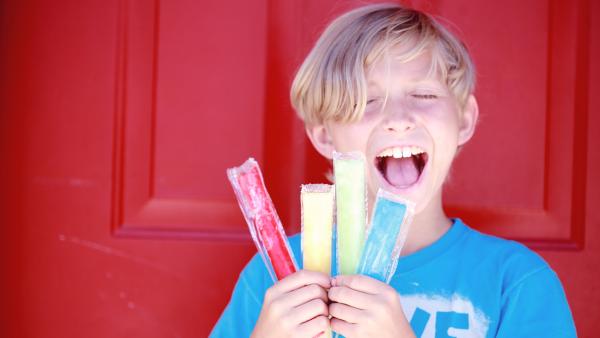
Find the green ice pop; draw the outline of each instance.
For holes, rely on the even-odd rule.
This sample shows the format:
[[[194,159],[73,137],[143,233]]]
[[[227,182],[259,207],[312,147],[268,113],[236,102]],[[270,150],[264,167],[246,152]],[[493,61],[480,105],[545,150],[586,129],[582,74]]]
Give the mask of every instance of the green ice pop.
[[[337,238],[337,250],[338,272],[341,274],[355,274],[364,241],[366,221],[366,195],[365,172],[365,163],[364,156],[360,153],[356,152],[348,153],[336,153],[334,155],[334,169],[336,196]]]

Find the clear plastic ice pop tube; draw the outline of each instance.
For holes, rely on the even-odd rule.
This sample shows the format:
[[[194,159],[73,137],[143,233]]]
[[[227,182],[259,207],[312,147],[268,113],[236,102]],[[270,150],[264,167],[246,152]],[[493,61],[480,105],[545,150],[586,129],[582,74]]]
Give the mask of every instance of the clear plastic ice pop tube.
[[[337,251],[338,273],[343,274],[355,274],[364,241],[366,221],[367,198],[366,193],[365,168],[365,162],[364,155],[359,152],[342,153],[334,152],[334,171],[336,195]]]
[[[332,241],[333,228],[334,196],[334,189],[332,185],[324,184],[308,184],[301,187],[301,244],[303,259],[303,268],[307,270],[322,272],[331,275]],[[332,337],[332,332],[328,328],[320,338],[328,338]]]
[[[331,258],[334,204],[334,190],[332,185],[322,184],[308,184],[301,187],[301,202],[302,218],[301,243],[303,259],[303,268],[308,270],[321,272],[331,275]]]
[[[387,191],[379,189],[370,226],[367,231],[367,236],[358,267],[357,273],[369,276],[378,280],[388,283],[394,274],[401,251],[407,236],[408,230],[414,214],[414,204],[395,195]]]
[[[251,157],[241,166],[228,169],[227,174],[236,195],[237,199],[250,231],[252,238],[268,269],[273,281],[277,281],[297,271],[297,265],[290,247],[282,225],[264,183],[263,177],[257,162]]]

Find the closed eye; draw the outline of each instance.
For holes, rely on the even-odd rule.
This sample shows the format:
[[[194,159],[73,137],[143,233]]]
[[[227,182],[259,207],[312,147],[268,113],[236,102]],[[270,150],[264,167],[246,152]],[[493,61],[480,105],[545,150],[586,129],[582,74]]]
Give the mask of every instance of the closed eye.
[[[412,96],[419,99],[424,99],[428,100],[437,99],[438,97],[437,95],[433,94],[413,94]]]

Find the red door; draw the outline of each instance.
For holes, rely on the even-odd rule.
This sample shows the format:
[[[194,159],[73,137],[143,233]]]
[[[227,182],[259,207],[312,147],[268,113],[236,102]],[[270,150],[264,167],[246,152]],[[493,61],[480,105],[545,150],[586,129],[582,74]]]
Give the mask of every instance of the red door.
[[[262,164],[268,186],[289,232],[297,231],[299,221],[298,184],[324,180],[326,165],[309,146],[288,102],[288,88],[296,68],[328,20],[363,1],[204,1],[78,0],[55,2],[11,0],[0,3],[0,202],[0,261],[4,272],[0,284],[0,337],[205,337],[227,302],[238,272],[255,251],[225,176],[225,169],[253,156]],[[546,257],[563,281],[581,337],[592,337],[600,317],[593,304],[600,303],[600,285],[593,272],[600,262],[600,151],[600,136],[592,127],[600,125],[599,84],[592,80],[600,77],[600,4],[587,0],[565,3],[554,1],[413,1],[413,5],[447,18],[471,48],[478,68],[478,92],[482,117],[476,136],[460,154],[447,187],[448,212],[487,232],[522,240]]]

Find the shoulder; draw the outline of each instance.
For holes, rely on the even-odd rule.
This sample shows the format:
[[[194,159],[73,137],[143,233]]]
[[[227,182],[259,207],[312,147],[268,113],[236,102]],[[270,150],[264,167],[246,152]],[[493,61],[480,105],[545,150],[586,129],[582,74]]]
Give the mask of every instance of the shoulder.
[[[264,298],[264,293],[272,284],[271,278],[267,269],[259,253],[256,253],[248,262],[240,274],[233,293],[232,301],[243,298],[256,305],[261,306]]]
[[[516,241],[502,238],[487,234],[482,233],[472,228],[458,220],[465,228],[465,233],[466,245],[471,249],[477,250],[480,254],[480,258],[494,259],[503,266],[522,269],[534,269],[549,266],[542,257],[521,243]]]
[[[535,280],[541,277],[546,278],[557,279],[556,275],[547,262],[539,255],[521,243],[511,240],[505,239],[482,233],[469,227],[463,223],[466,232],[465,241],[466,247],[476,253],[478,261],[490,264],[502,277],[502,289],[508,291],[517,285],[526,281],[531,278]]]
[[[559,277],[542,257],[521,243],[484,234],[472,229],[468,228],[467,245],[472,245],[478,248],[479,255],[478,259],[489,262],[497,273],[491,275],[498,279],[488,284],[498,283],[499,311],[497,337],[576,337],[576,332],[572,316],[564,290]]]

